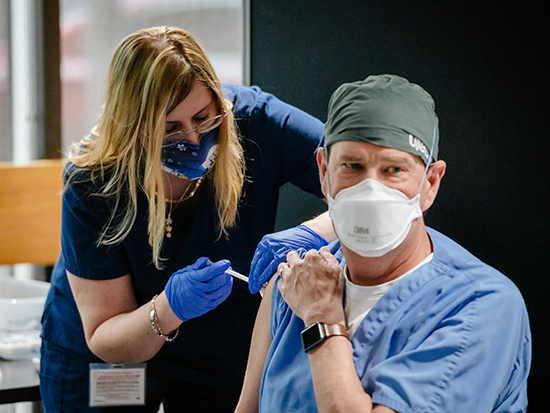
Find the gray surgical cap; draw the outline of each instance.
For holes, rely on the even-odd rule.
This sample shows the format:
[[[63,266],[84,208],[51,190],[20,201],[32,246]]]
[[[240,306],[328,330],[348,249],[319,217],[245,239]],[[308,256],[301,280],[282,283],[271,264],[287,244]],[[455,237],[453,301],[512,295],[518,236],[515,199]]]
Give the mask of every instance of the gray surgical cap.
[[[324,128],[324,134],[326,147],[341,141],[351,141],[366,142],[405,151],[421,157],[426,164],[433,144],[433,162],[437,160],[439,139],[438,118],[435,112],[435,104],[432,98],[425,90],[401,77],[393,75],[368,76],[370,77],[362,81],[344,84],[335,91],[330,100],[328,110],[328,118]]]

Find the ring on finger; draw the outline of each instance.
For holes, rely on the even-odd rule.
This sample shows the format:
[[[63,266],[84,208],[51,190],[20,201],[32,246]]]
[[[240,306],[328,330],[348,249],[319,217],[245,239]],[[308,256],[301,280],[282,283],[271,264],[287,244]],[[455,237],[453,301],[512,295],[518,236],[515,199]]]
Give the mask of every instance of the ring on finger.
[[[285,268],[289,268],[288,264],[282,266],[281,267],[278,272],[278,274],[277,274],[280,279],[282,276],[282,274]]]

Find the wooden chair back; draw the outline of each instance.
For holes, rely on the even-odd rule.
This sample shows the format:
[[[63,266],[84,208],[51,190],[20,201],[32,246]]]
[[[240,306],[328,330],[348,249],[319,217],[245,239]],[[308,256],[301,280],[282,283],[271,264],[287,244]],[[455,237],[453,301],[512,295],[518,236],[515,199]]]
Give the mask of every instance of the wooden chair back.
[[[12,265],[20,263],[49,266],[56,263],[60,250],[62,173],[64,161],[60,159],[34,161],[26,166],[17,166],[11,163],[0,162],[0,265]]]

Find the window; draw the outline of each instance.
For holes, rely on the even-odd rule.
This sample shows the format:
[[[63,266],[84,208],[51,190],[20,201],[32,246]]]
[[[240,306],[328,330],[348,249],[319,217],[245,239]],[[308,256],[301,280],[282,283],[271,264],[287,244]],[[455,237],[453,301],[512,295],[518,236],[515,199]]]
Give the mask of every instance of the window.
[[[10,82],[9,39],[9,0],[0,0],[0,161],[9,161],[12,159],[11,128],[11,115]]]
[[[60,0],[62,108],[62,128],[63,146],[65,150],[71,142],[76,142],[89,133],[97,120],[104,93],[103,87],[109,64],[116,47],[123,38],[137,30],[153,26],[168,25],[180,27],[190,31],[206,51],[221,81],[243,84],[243,0]]]

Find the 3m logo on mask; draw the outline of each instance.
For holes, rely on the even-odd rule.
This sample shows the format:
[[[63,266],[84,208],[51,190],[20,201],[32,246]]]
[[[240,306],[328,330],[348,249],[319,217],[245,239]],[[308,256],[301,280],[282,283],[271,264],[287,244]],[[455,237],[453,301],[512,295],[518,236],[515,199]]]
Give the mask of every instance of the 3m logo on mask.
[[[369,233],[369,228],[362,227],[356,226],[354,226],[353,230],[355,234],[364,235],[368,235]]]
[[[425,158],[425,159],[429,159],[430,154],[428,149],[421,140],[420,140],[412,135],[409,134],[409,144],[417,151],[423,154]]]

